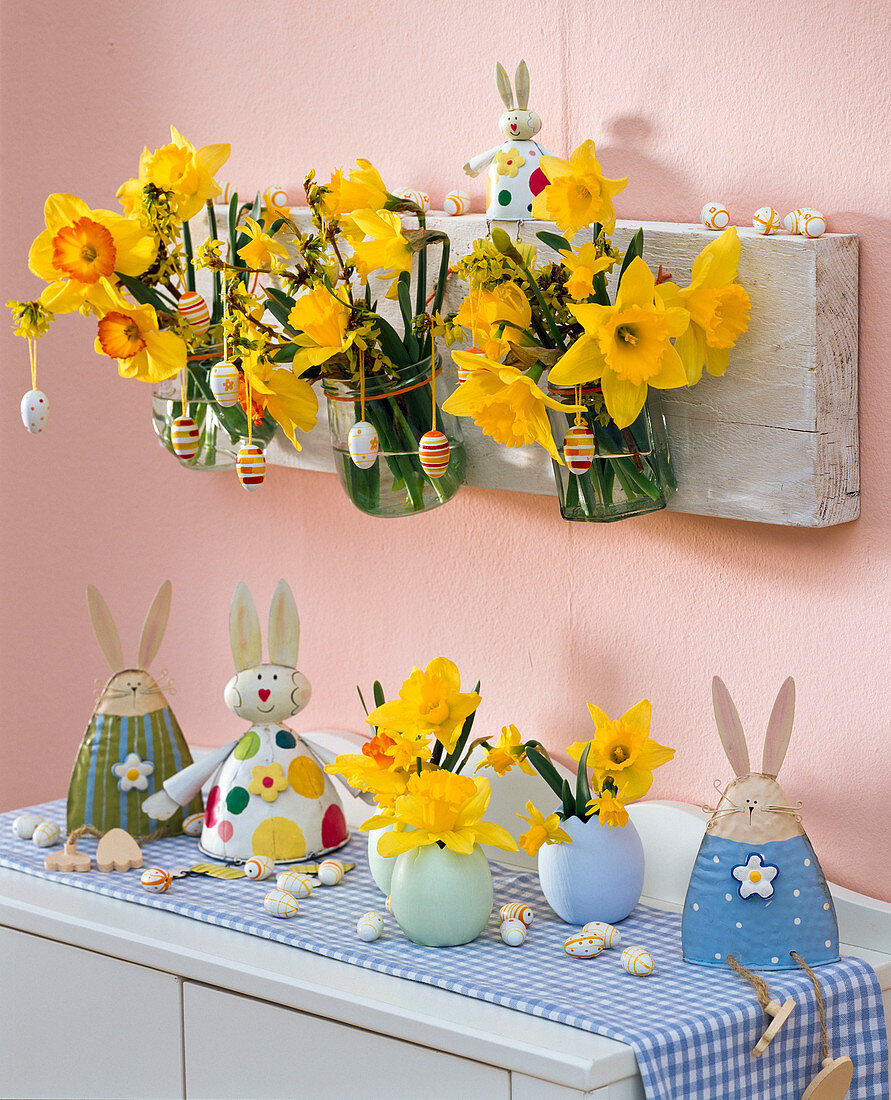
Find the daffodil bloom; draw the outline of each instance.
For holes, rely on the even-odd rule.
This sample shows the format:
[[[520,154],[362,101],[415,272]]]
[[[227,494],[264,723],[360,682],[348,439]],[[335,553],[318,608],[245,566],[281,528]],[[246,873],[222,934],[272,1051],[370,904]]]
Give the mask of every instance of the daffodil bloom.
[[[592,814],[596,813],[599,819],[601,827],[605,824],[611,827],[623,827],[628,823],[629,815],[622,801],[606,788],[604,791],[594,797],[585,806]]]
[[[541,156],[540,168],[550,182],[533,201],[533,217],[554,222],[571,239],[581,228],[599,222],[609,235],[615,227],[615,213],[612,198],[626,187],[628,178],[616,179],[605,178],[595,154],[595,143],[588,139],[574,150],[568,161],[553,156]]]
[[[584,407],[564,405],[547,396],[533,379],[515,367],[503,365],[479,354],[459,350],[453,353],[454,362],[472,372],[468,377],[443,404],[444,411],[472,418],[482,431],[499,443],[508,446],[521,446],[533,443],[541,445],[556,462],[563,464],[552,436],[546,410],[549,407],[562,412],[584,411]]]
[[[355,333],[349,329],[351,311],[347,303],[333,294],[325,286],[318,286],[304,293],[297,299],[288,316],[288,323],[298,334],[293,338],[298,347],[293,360],[295,373],[299,374],[311,367],[317,366],[342,353],[352,346]]]
[[[184,221],[194,217],[207,201],[220,194],[221,188],[213,177],[230,155],[229,143],[210,144],[197,149],[171,125],[171,143],[150,153],[147,146],[141,154],[138,178],[127,181],[116,194],[126,212],[137,213],[140,207],[140,197],[146,183],[170,194],[171,204],[177,216]]]
[[[593,280],[595,275],[608,271],[616,264],[618,258],[611,256],[608,252],[598,255],[597,247],[593,243],[589,242],[582,245],[577,252],[563,250],[559,253],[563,258],[563,265],[571,274],[566,283],[566,290],[575,301],[582,301],[594,294]]]
[[[372,792],[379,804],[390,803],[407,790],[407,775],[402,771],[396,769],[395,761],[388,751],[396,742],[387,732],[380,731],[363,746],[361,754],[339,754],[334,763],[326,766],[324,771],[334,775],[342,775],[350,785],[358,790]]]
[[[493,845],[509,851],[517,851],[517,843],[502,826],[481,820],[487,809],[491,794],[489,782],[482,778],[468,778],[438,768],[409,777],[406,794],[396,800],[392,815],[377,815],[363,823],[362,830],[369,830],[396,823],[394,831],[382,834],[378,842],[378,853],[390,857],[439,842],[457,854],[471,854],[477,844]]]
[[[95,349],[97,353],[116,359],[121,377],[155,383],[172,378],[186,366],[187,347],[182,338],[172,331],[159,331],[158,317],[152,305],[131,306],[119,297],[99,320]]]
[[[530,827],[519,839],[519,845],[530,857],[534,857],[544,844],[567,843],[572,843],[572,839],[567,832],[560,827],[560,818],[556,812],[546,816],[529,800],[526,804],[527,816],[518,813],[517,816],[528,823]]]
[[[479,286],[471,286],[455,318],[456,323],[469,330],[473,341],[489,359],[500,360],[509,350],[510,343],[524,343],[524,331],[531,324],[531,308],[527,297],[516,283],[508,282],[489,289]]]
[[[730,351],[748,327],[751,304],[748,293],[736,280],[740,253],[740,244],[737,228],[731,227],[704,249],[694,261],[690,286],[681,289],[672,282],[661,283],[656,291],[666,306],[683,306],[690,314],[690,327],[676,339],[675,348],[683,363],[689,384],[694,385],[701,379],[703,367],[712,375],[723,376],[729,361]]]
[[[656,294],[654,277],[641,257],[634,257],[624,274],[613,306],[588,303],[568,306],[569,310],[583,326],[584,334],[577,339],[551,370],[548,381],[560,387],[600,380],[607,411],[620,429],[626,427],[637,418],[645,402],[648,386],[664,389],[687,385],[687,376],[680,358],[671,341],[685,330],[690,320],[686,309],[666,306]]]
[[[246,224],[237,227],[248,235],[250,239],[248,243],[238,250],[238,255],[247,267],[257,270],[279,270],[282,266],[278,260],[288,260],[288,251],[281,243],[276,241],[264,231],[263,227],[251,217],[245,217]]]
[[[318,397],[312,386],[305,380],[296,376],[289,367],[272,363],[267,359],[259,360],[247,356],[242,362],[245,375],[249,376],[252,395],[261,395],[266,408],[298,452],[302,447],[296,437],[296,430],[309,433],[315,425],[318,412]]]
[[[357,158],[356,166],[345,175],[343,169],[335,169],[330,180],[329,191],[324,197],[323,204],[330,217],[350,213],[357,210],[368,210],[374,212],[381,210],[389,197],[379,173],[367,159]]]
[[[156,238],[136,221],[105,210],[92,210],[77,196],[57,192],[47,198],[44,209],[46,228],[34,241],[29,252],[29,269],[49,284],[39,298],[44,306],[56,313],[71,312],[86,306],[93,307],[105,295],[100,281],[113,279],[115,272],[133,276],[143,273],[154,261],[157,249]]]
[[[429,742],[429,736],[415,730],[401,731],[391,729],[387,731],[391,744],[386,751],[387,755],[392,761],[391,767],[404,771],[416,770],[418,762],[425,763],[430,760],[432,752]]]
[[[368,239],[353,242],[353,259],[362,282],[367,282],[369,275],[375,271],[381,271],[381,278],[388,279],[396,278],[403,271],[411,272],[413,252],[402,232],[402,224],[399,215],[387,210],[373,211],[365,209],[354,211],[351,216],[352,222]]]
[[[460,674],[456,665],[449,659],[438,657],[429,662],[425,670],[416,667],[401,686],[398,699],[386,702],[369,714],[366,720],[371,725],[384,727],[404,733],[412,733],[435,737],[449,753],[454,748],[465,720],[479,705],[481,698],[477,692],[461,692]]]
[[[525,774],[536,775],[535,769],[528,762],[518,729],[515,725],[502,726],[502,733],[497,743],[493,747],[486,749],[486,758],[478,765],[476,770],[485,767],[492,767],[499,776],[503,776],[517,764]]]
[[[649,736],[651,720],[651,703],[643,699],[618,719],[612,720],[600,708],[588,702],[588,708],[595,725],[595,737],[589,742],[575,742],[566,749],[572,759],[579,761],[586,746],[590,746],[587,761],[596,779],[598,788],[602,788],[605,780],[609,778],[618,789],[618,797],[625,802],[634,801],[642,797],[650,788],[653,779],[652,770],[671,760],[676,750],[658,743]]]

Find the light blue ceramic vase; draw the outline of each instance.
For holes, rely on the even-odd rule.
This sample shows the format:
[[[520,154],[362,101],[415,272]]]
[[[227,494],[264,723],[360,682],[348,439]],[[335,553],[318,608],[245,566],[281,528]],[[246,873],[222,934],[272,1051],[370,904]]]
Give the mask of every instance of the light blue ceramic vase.
[[[493,905],[492,877],[487,858],[478,845],[471,854],[459,854],[434,844],[408,851],[396,857],[390,888],[390,903],[392,914],[407,937],[415,943],[433,947],[455,946],[473,941],[487,926]]]
[[[560,826],[571,836],[572,843],[548,844],[539,849],[538,860],[540,884],[546,900],[561,919],[570,924],[579,925],[596,920],[614,924],[628,916],[640,899],[644,876],[644,853],[639,835],[631,821],[624,827],[603,826],[595,816],[585,822],[574,816]]]

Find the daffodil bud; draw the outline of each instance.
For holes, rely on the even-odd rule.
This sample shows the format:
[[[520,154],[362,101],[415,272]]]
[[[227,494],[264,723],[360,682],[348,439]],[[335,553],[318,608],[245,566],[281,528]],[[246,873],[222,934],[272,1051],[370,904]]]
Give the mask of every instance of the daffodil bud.
[[[522,258],[511,239],[508,233],[501,227],[494,227],[491,231],[491,237],[492,243],[498,252],[510,259],[517,264],[522,264]]]

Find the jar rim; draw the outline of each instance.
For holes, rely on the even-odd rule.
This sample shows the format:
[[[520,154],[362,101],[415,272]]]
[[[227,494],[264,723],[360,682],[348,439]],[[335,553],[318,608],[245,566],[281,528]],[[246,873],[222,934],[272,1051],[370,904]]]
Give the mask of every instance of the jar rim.
[[[365,380],[365,401],[394,397],[421,387],[431,381],[431,358],[435,364],[435,377],[439,376],[443,370],[441,355],[437,352],[434,357],[429,355],[410,366],[415,368],[411,375],[394,379],[391,375],[367,374]],[[327,398],[334,401],[353,402],[360,400],[360,388],[358,383],[345,379],[336,379],[322,378],[322,388]]]

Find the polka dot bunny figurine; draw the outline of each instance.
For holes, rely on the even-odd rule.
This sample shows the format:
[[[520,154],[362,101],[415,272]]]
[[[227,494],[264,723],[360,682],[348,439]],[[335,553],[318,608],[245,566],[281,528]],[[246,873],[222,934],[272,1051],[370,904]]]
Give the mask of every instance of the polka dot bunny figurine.
[[[721,740],[737,776],[724,791],[712,815],[694,865],[686,897],[682,923],[683,954],[688,962],[725,968],[729,954],[746,968],[765,970],[793,969],[799,965],[790,955],[796,951],[811,967],[839,960],[838,926],[830,892],[815,853],[802,827],[796,807],[790,805],[776,779],[788,747],[794,715],[794,683],[790,676],[781,687],[772,711],[765,740],[761,773],[751,771],[745,736],[735,706],[722,680],[713,678],[714,709]]]
[[[500,145],[471,159],[463,168],[467,176],[476,177],[488,166],[486,217],[491,220],[522,220],[531,218],[533,200],[547,185],[548,181],[539,165],[541,156],[552,154],[532,140],[541,128],[541,120],[537,113],[528,110],[529,76],[525,61],[520,61],[515,76],[517,104],[515,108],[509,77],[500,62],[496,67],[496,83],[506,109],[499,121],[501,132],[507,140]]]
[[[259,855],[279,864],[316,857],[344,846],[349,836],[341,801],[310,745],[281,722],[303,710],[312,694],[308,680],[296,667],[299,645],[299,617],[290,587],[281,579],[275,589],[269,612],[269,663],[263,663],[260,623],[251,593],[243,582],[237,586],[230,609],[230,643],[237,671],[225,689],[224,701],[235,714],[251,723],[250,729],[238,738],[165,782],[162,789],[143,804],[148,815],[162,820],[188,801],[212,775],[199,847],[208,855],[227,861],[244,861]]]

